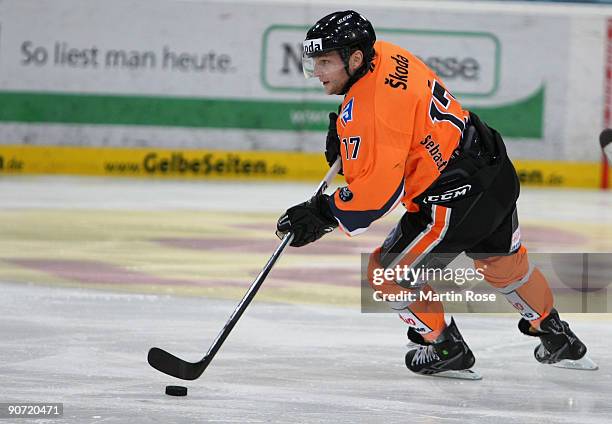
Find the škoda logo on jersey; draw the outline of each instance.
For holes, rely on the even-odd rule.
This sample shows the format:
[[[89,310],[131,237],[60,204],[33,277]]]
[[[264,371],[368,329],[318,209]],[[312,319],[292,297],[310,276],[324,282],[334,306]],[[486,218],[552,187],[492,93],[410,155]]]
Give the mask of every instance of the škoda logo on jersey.
[[[322,51],[322,39],[318,39],[305,40],[303,43],[303,54],[306,56],[310,55],[318,51]]]
[[[407,58],[399,54],[396,55],[391,57],[396,63],[396,67],[394,73],[389,73],[387,78],[386,76],[384,85],[389,85],[393,88],[400,88],[405,91],[407,87],[408,72],[409,62]]]

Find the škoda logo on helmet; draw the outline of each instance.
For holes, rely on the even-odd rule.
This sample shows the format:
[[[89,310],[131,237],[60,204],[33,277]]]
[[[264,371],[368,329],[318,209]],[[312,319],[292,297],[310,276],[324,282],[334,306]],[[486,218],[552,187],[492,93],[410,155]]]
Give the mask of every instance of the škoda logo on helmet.
[[[322,39],[318,38],[320,39],[305,40],[303,43],[303,50],[304,54],[310,54],[322,50]]]

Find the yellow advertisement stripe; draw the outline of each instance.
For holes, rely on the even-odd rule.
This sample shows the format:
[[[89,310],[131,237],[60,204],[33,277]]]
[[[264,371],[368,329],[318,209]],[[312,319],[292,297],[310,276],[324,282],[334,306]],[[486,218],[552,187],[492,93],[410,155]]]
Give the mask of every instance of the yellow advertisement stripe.
[[[2,145],[0,149],[0,174],[54,174],[167,178],[180,178],[281,180],[318,180],[327,168],[322,153],[262,151],[234,151],[144,148],[114,148],[82,147]],[[530,186],[555,187],[595,188],[601,187],[602,164],[595,162],[568,162],[519,160],[514,162],[522,184]]]
[[[553,187],[588,188],[600,188],[602,184],[602,163],[592,162],[573,162],[518,160],[513,162],[522,185],[532,186]]]
[[[0,172],[12,174],[62,174],[108,176],[151,177],[191,178],[254,179],[273,179],[306,180],[318,178],[325,173],[327,166],[322,154],[260,151],[231,151],[143,148],[112,148],[5,145],[0,147]]]

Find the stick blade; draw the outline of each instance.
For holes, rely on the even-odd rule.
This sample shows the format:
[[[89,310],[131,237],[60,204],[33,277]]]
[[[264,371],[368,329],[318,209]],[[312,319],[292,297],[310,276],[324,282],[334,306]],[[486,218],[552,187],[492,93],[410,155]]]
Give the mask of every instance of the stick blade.
[[[185,361],[160,348],[154,347],[149,350],[148,357],[148,363],[154,368],[163,373],[184,380],[196,380],[204,371],[208,364],[205,357],[201,362],[192,363]]]

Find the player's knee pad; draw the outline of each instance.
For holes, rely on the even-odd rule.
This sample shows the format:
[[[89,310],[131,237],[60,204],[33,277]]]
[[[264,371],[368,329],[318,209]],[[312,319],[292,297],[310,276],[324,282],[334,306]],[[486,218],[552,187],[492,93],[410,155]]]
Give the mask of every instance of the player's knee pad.
[[[381,263],[380,259],[381,247],[378,247],[370,254],[367,273],[367,278],[370,285],[376,293],[376,297],[385,300],[391,310],[400,311],[406,308],[409,302],[398,300],[396,299],[408,291],[397,284],[392,269],[389,273],[387,268]],[[389,300],[391,297],[395,300]]]
[[[517,252],[511,255],[491,257],[486,259],[475,260],[475,264],[482,272],[486,281],[497,289],[526,320],[532,321],[532,325],[537,326],[539,322],[548,315],[553,305],[552,293],[547,281],[541,272],[529,263],[526,249],[522,246]]]
[[[475,265],[482,273],[489,284],[497,288],[503,288],[516,281],[520,280],[529,273],[529,264],[525,247],[521,246],[517,252],[511,255],[501,256],[494,256],[484,259],[475,260]]]
[[[367,273],[367,278],[371,287],[382,295],[394,295],[382,297],[407,297],[409,292],[417,295],[427,283],[427,280],[421,277],[413,279],[410,272],[406,268],[399,264],[392,268],[387,268],[380,261],[381,247],[378,247],[370,254]],[[397,302],[391,301],[392,309],[402,309],[410,302]]]
[[[439,301],[433,301],[421,300],[420,293],[435,293],[429,285],[425,285],[415,284],[414,289],[408,289],[397,284],[394,272],[385,274],[386,268],[380,263],[380,256],[381,248],[379,247],[370,254],[368,266],[368,281],[370,285],[375,291],[379,291],[383,294],[395,294],[414,293],[414,301],[401,301],[387,302],[390,308],[398,312],[400,318],[409,325],[414,328],[421,334],[428,339],[435,339],[445,327],[443,304]]]
[[[398,285],[395,280],[393,273],[384,272],[388,270],[381,264],[380,259],[381,247],[378,247],[370,254],[369,259],[367,275],[368,281],[371,287],[376,290],[386,294],[399,294],[405,289]]]

